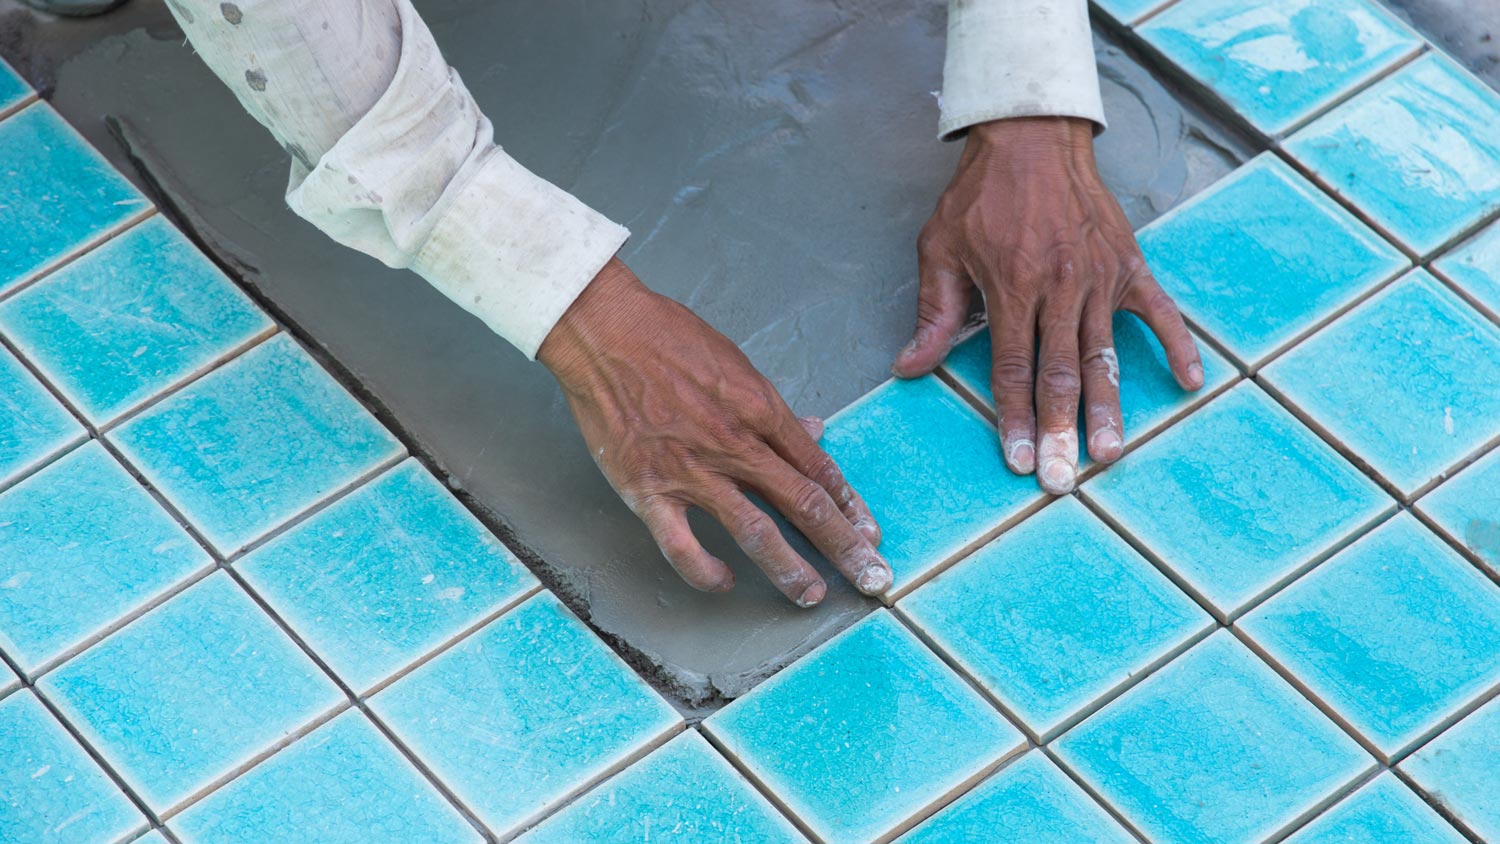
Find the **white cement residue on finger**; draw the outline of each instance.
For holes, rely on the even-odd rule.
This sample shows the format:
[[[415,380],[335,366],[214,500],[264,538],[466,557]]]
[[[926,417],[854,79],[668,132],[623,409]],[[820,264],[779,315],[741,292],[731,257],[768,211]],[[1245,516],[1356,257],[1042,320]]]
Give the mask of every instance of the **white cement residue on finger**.
[[[1114,347],[1102,349],[1099,353],[1099,357],[1105,364],[1107,368],[1106,376],[1111,385],[1118,388],[1119,384],[1119,367],[1117,355]]]

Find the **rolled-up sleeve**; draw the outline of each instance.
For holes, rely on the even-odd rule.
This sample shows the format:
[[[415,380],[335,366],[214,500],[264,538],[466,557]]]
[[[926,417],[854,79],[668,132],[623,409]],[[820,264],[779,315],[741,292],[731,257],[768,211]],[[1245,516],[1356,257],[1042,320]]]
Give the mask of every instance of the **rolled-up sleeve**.
[[[202,58],[293,157],[286,198],[291,209],[339,242],[369,254],[390,266],[410,268],[532,358],[557,320],[622,244],[629,232],[523,167],[494,143],[494,131],[455,71],[446,64],[429,30],[407,0],[169,0],[169,6]]]
[[[939,135],[947,141],[961,136],[971,125],[996,119],[1033,116],[1066,116],[1090,119],[1102,129],[1105,125],[1086,0],[950,0]]]

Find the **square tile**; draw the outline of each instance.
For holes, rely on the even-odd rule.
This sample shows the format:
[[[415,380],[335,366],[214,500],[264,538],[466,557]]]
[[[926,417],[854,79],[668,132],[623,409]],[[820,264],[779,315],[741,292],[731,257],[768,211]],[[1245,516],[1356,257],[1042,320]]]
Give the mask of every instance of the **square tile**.
[[[4,61],[0,59],[0,115],[19,105],[34,96],[34,92],[28,84]]]
[[[987,768],[1024,746],[1023,736],[887,611],[878,610],[707,719],[703,727],[822,841],[881,841],[912,818],[980,776]]]
[[[333,671],[359,693],[365,691],[489,616],[516,602],[538,584],[529,571],[414,459],[409,459],[237,562],[234,567]]]
[[[1376,761],[1227,631],[1219,631],[1063,736],[1053,747],[1061,759],[1151,840],[1181,842],[1259,842],[1289,826],[1351,781],[1374,768]]]
[[[280,334],[151,407],[108,434],[127,460],[195,526],[219,553],[228,556],[402,453],[404,448],[361,405],[287,336]]]
[[[45,103],[39,101],[0,122],[0,222],[0,230],[6,233],[0,245],[0,295],[8,293],[49,266],[83,248],[149,209],[149,202]]]
[[[1190,320],[1220,342],[1243,363],[1254,366],[1296,341],[1363,295],[1410,265],[1404,256],[1271,153],[1264,153],[1138,232],[1140,245],[1156,277]]]
[[[552,595],[541,592],[371,698],[371,708],[493,834],[502,839],[534,822],[544,813],[623,766],[681,727],[681,717]]]
[[[1031,844],[1133,844],[1137,840],[1040,751],[1032,751],[1009,765],[900,839],[897,844],[966,844],[983,841]]]
[[[1433,262],[1431,266],[1434,272],[1464,290],[1492,314],[1500,317],[1500,223],[1490,225],[1471,238]]]
[[[1034,477],[1016,476],[1002,463],[997,430],[964,400],[932,375],[920,379],[887,381],[829,419],[820,445],[837,462],[847,480],[864,498],[882,529],[881,553],[890,563],[894,578],[889,594],[897,597],[1043,496]]]
[[[0,648],[32,676],[52,661],[213,563],[212,559],[96,441],[91,441],[0,495]]]
[[[0,347],[0,488],[48,461],[58,453],[87,438],[87,431],[67,409],[6,349]]]
[[[274,329],[273,323],[179,232],[162,217],[157,215],[98,247],[0,305],[0,332],[4,332],[54,385],[96,426],[102,425],[189,378],[243,344]]]
[[[186,844],[244,844],[248,842],[296,842],[300,844],[361,844],[372,840],[434,844],[480,844],[482,837],[358,710],[348,710],[168,821],[168,827]]]
[[[1286,844],[1447,844],[1466,844],[1467,840],[1393,775],[1387,773],[1379,776],[1289,838]]]
[[[147,827],[147,819],[30,692],[21,692],[0,700],[0,840],[12,844],[74,844],[78,842],[113,842]]]
[[[1500,841],[1500,801],[1495,800],[1495,788],[1500,779],[1500,698],[1490,702],[1436,738],[1401,764],[1400,769],[1407,774],[1447,812],[1474,833],[1482,841]]]
[[[901,601],[898,606],[930,640],[1036,734],[1048,738],[1072,716],[1213,626],[1213,619],[1075,499],[1066,496],[1014,527]]]
[[[685,844],[714,841],[742,844],[804,844],[807,839],[763,797],[695,731],[689,730],[586,794],[517,840],[517,844],[629,844],[633,842],[678,842]]]
[[[1500,95],[1436,52],[1424,55],[1297,132],[1285,143],[1285,150],[1311,170],[1324,183],[1418,255],[1428,255],[1500,207]]]
[[[1423,40],[1390,14],[1370,0],[1265,0],[1249,4],[1228,0],[1181,0],[1139,28],[1139,33],[1191,77],[1209,89],[1262,134],[1274,137],[1294,127],[1421,48]]]
[[[1417,507],[1441,528],[1479,558],[1493,572],[1500,575],[1500,449],[1496,449],[1419,500]]]
[[[1427,272],[1419,269],[1364,303],[1265,369],[1265,381],[1403,493],[1413,495],[1500,434],[1500,328],[1482,318]]]
[[[1253,384],[1245,383],[1216,399],[1085,484],[1082,492],[1155,554],[1188,586],[1209,601],[1223,620],[1234,617],[1246,605],[1281,585],[1346,541],[1350,535],[1396,506],[1394,501]]]
[[[37,686],[154,811],[166,812],[348,700],[326,676],[224,572],[206,578],[43,677]]]

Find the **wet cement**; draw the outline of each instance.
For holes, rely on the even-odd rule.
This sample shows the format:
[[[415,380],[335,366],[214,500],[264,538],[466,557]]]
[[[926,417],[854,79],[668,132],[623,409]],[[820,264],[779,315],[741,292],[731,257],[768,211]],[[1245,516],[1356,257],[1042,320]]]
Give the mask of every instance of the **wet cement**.
[[[757,3],[417,0],[441,45],[495,124],[502,144],[521,161],[634,231],[622,255],[649,285],[686,303],[743,347],[800,413],[829,414],[882,381],[914,315],[916,235],[951,172],[960,148],[934,140],[945,15],[942,2],[765,0]],[[778,596],[717,529],[702,522],[711,549],[736,565],[740,586],[729,595],[702,595],[683,586],[596,470],[550,377],[418,279],[331,243],[284,208],[285,155],[196,59],[159,2],[137,0],[102,20],[58,21],[0,0],[0,49],[90,140],[148,189],[182,225],[336,367],[564,597],[647,674],[695,705],[732,696],[874,608],[829,571],[830,596],[816,611],[798,611]],[[1110,129],[1098,142],[1102,170],[1134,223],[1141,225],[1219,177],[1253,152],[1245,142],[1170,92],[1128,52],[1102,36],[1098,45]]]

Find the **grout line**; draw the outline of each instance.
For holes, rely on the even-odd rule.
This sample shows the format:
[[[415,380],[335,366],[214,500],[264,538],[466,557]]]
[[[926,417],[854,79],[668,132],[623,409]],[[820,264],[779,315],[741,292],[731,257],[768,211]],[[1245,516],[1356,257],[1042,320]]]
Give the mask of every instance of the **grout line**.
[[[932,818],[976,788],[981,783],[1024,756],[1034,746],[1025,738],[1017,745],[1002,753],[998,759],[988,763],[956,785],[912,813],[876,839],[875,844],[886,844]]]
[[[1352,450],[1278,388],[1274,382],[1262,376],[1254,376],[1253,381],[1257,387],[1271,398],[1320,440],[1402,506],[1409,506],[1410,500],[1407,495],[1399,486],[1379,472],[1362,456]]]
[[[41,99],[39,93],[26,82],[26,93],[15,103],[0,109],[0,122],[18,113]]]
[[[1283,141],[1389,78],[1430,51],[1431,47],[1426,38],[1395,16],[1389,13],[1382,5],[1380,11],[1385,12],[1388,19],[1418,38],[1418,43],[1384,67],[1375,69],[1359,80],[1349,90],[1339,92],[1327,102],[1316,107],[1307,115],[1266,136],[1270,146],[1278,148]]]
[[[1493,309],[1486,303],[1482,301],[1459,282],[1436,267],[1437,260],[1447,256],[1452,252],[1445,252],[1421,266],[1477,313],[1492,322],[1500,324],[1500,311]]]
[[[1387,276],[1357,292],[1347,301],[1327,311],[1309,326],[1258,359],[1244,370],[1249,378],[1258,378],[1262,370],[1294,351],[1305,342],[1349,313],[1371,301],[1384,291],[1406,277],[1416,267],[1408,257],[1404,265]]]
[[[1477,569],[1494,584],[1500,587],[1500,571],[1491,568],[1488,562],[1467,547],[1468,546],[1421,508],[1421,503],[1417,502],[1408,512],[1435,535],[1438,539],[1446,543],[1458,554]]]
[[[908,582],[894,586],[879,598],[886,607],[891,606],[994,540],[1041,510],[1062,496],[1053,496],[1038,489],[1036,497],[1014,512],[954,550],[944,553],[939,561],[913,577]]]
[[[735,753],[727,747],[711,729],[704,728],[700,725],[698,731],[727,762],[770,803],[779,811],[813,844],[828,844],[798,814]]]
[[[157,210],[148,198],[142,196],[141,201],[146,202],[146,208],[111,224],[106,229],[92,233],[85,239],[72,246],[69,251],[16,282],[0,293],[0,302],[6,301],[23,291],[30,288],[45,278],[134,228],[156,214]],[[89,150],[98,153],[90,144]]]
[[[1085,490],[1080,490],[1077,497],[1095,517],[1099,519],[1190,598],[1218,624],[1223,625],[1227,623],[1227,616],[1210,600],[1132,532],[1128,532],[1120,522]]]
[[[1283,841],[1327,812],[1335,806],[1350,798],[1354,793],[1374,780],[1388,769],[1377,760],[1372,760],[1373,764],[1363,772],[1355,776],[1319,799],[1310,803],[1306,809],[1263,839],[1264,844]]]
[[[1391,767],[1390,773],[1409,788],[1444,820],[1450,824],[1455,830],[1473,844],[1490,844],[1473,830],[1464,822],[1436,795],[1431,793],[1412,776],[1399,767]]]
[[[427,764],[406,743],[395,731],[380,718],[377,712],[362,702],[357,701],[355,706],[376,729],[419,774],[467,821],[487,844],[497,844],[497,839],[479,819],[477,814],[447,786]]]
[[[1099,805],[1121,826],[1141,841],[1148,842],[1152,840],[1148,835],[1124,814],[1122,810],[1104,797],[1092,783],[1079,772],[1074,770],[1057,752],[1050,743],[1039,748],[1058,769]]]

